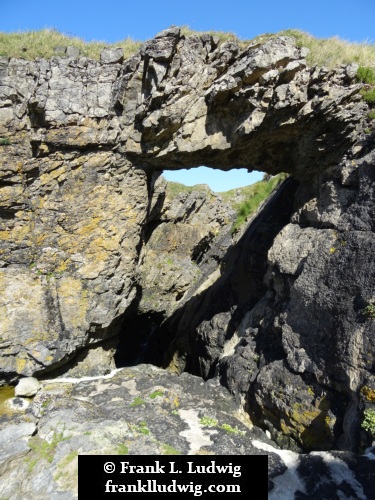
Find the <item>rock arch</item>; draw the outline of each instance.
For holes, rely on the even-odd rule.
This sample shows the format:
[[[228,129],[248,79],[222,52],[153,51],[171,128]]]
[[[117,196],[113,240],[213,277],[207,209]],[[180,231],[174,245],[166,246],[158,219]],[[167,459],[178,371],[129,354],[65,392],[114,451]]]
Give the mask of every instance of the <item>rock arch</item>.
[[[183,37],[179,28],[170,28],[144,44],[140,51],[124,63],[118,51],[107,51],[100,62],[74,57],[29,61],[0,58],[0,135],[9,141],[1,147],[1,194],[0,261],[2,376],[4,380],[46,371],[67,363],[79,350],[115,336],[140,300],[142,285],[140,257],[146,230],[164,195],[154,187],[160,171],[205,165],[225,170],[242,167],[274,173],[288,172],[300,183],[284,190],[272,201],[274,213],[289,213],[265,247],[264,287],[248,310],[229,311],[228,318],[202,318],[211,321],[210,331],[225,329],[217,356],[221,377],[249,410],[253,417],[282,441],[283,436],[305,448],[341,447],[354,449],[360,441],[359,414],[370,403],[374,387],[371,336],[372,320],[362,312],[373,299],[373,138],[364,131],[367,106],[361,99],[353,65],[333,70],[306,67],[306,50],[296,47],[291,37],[274,38],[241,51],[235,41],[222,44],[212,35]],[[188,358],[197,367],[202,362],[187,349],[174,359]],[[278,355],[268,350],[266,340],[277,341]],[[246,253],[246,236],[235,252]],[[267,209],[254,220],[260,228]],[[311,442],[317,426],[322,440]],[[203,324],[199,338],[207,338]],[[177,348],[183,352],[185,339]]]

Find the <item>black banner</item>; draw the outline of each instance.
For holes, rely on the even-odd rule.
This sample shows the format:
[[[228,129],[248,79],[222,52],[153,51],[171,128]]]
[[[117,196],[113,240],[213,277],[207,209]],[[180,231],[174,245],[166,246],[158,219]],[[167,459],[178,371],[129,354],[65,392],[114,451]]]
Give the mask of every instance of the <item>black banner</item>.
[[[202,496],[213,500],[221,496],[223,500],[232,497],[262,500],[268,498],[268,459],[267,455],[245,456],[138,456],[114,455],[80,455],[78,459],[78,494],[82,499],[88,496],[96,499],[107,498],[123,495],[135,497],[144,496],[150,497],[164,495],[176,496],[181,494],[187,498]]]

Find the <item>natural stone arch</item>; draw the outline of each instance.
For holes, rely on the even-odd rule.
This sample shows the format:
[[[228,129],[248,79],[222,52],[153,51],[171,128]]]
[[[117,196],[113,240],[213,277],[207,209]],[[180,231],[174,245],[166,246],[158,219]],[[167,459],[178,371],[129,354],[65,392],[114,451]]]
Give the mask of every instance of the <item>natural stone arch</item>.
[[[160,34],[127,61],[108,56],[99,63],[87,59],[55,58],[49,61],[24,61],[1,58],[1,136],[11,139],[1,156],[2,198],[0,273],[2,324],[2,377],[8,380],[53,369],[69,361],[79,351],[117,335],[122,327],[121,322],[136,308],[140,290],[140,251],[144,241],[144,230],[154,206],[154,183],[159,171],[201,165],[224,169],[243,167],[260,169],[270,173],[289,172],[301,185],[290,193],[289,216],[268,252],[266,279],[268,290],[259,300],[272,334],[279,334],[280,357],[263,350],[264,364],[250,395],[248,386],[228,377],[228,386],[249,404],[252,397],[265,414],[274,416],[266,425],[276,436],[284,402],[273,395],[268,381],[285,372],[305,398],[307,412],[313,404],[307,389],[309,383],[319,404],[323,403],[319,391],[326,390],[332,402],[337,391],[344,395],[339,409],[324,410],[334,424],[327,430],[331,444],[353,449],[359,443],[358,408],[375,383],[363,353],[372,351],[369,324],[360,313],[371,301],[373,240],[372,203],[373,161],[371,139],[362,131],[367,107],[358,94],[354,66],[330,70],[306,67],[304,49],[297,48],[289,37],[276,38],[241,51],[233,41],[220,46],[214,36],[183,37],[177,27]],[[309,332],[311,322],[299,321],[299,305],[308,303],[314,322],[322,310],[334,321],[339,317],[338,338],[327,325],[320,330],[330,341],[328,350],[315,345]],[[337,307],[333,300],[334,292],[329,282],[319,301],[308,295],[309,289],[300,282],[309,269],[314,269],[315,285],[326,271],[344,299]],[[287,432],[298,445],[306,446],[305,430],[298,428],[298,414]],[[241,345],[235,345],[234,355],[226,373],[238,366]],[[291,251],[289,260],[283,251],[299,240],[300,253]],[[335,351],[338,357],[332,368],[327,361],[326,353]],[[320,422],[322,409],[314,407],[313,418]],[[344,287],[357,290],[354,299]],[[349,439],[351,427],[356,429],[353,442]],[[238,335],[239,319],[232,333]],[[343,280],[342,269],[349,269]],[[268,315],[267,307],[277,312]]]
[[[354,85],[355,67],[331,71],[307,68],[305,58],[307,49],[298,49],[291,38],[281,37],[253,46],[241,52],[234,42],[227,42],[218,48],[213,37],[181,37],[177,28],[162,33],[152,41],[147,43],[140,55],[134,58],[131,67],[137,69],[129,79],[129,72],[121,79],[115,99],[125,111],[134,111],[134,121],[123,150],[138,163],[156,169],[190,167],[202,164],[225,170],[238,167],[256,168],[272,174],[284,171],[302,179],[337,163],[355,139],[355,132],[363,115],[363,105],[358,95],[359,85]],[[136,93],[142,96],[136,107],[128,98]]]

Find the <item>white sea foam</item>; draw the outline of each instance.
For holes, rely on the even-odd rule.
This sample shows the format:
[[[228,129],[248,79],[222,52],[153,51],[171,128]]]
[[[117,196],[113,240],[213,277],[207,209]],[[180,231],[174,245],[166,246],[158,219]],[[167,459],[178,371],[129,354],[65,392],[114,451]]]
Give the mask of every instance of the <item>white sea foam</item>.
[[[268,500],[289,500],[294,499],[295,493],[299,491],[306,493],[304,484],[298,476],[297,469],[299,462],[299,455],[293,451],[277,449],[270,445],[257,440],[255,440],[251,443],[257,448],[267,452],[276,453],[287,467],[287,470],[282,474],[274,479],[274,488],[269,493]]]

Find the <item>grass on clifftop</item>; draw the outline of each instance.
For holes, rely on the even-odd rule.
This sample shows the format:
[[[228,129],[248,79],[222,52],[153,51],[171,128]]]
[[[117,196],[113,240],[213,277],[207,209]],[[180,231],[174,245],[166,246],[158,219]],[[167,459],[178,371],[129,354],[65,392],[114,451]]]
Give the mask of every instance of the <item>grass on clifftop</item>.
[[[0,56],[5,56],[30,60],[38,58],[44,58],[48,59],[57,55],[54,51],[55,47],[68,46],[73,46],[80,49],[81,55],[94,59],[99,60],[100,52],[106,47],[122,47],[124,50],[125,59],[128,58],[140,48],[141,43],[128,38],[122,41],[113,44],[109,44],[103,41],[97,41],[87,42],[77,37],[63,34],[53,29],[44,29],[37,31],[30,31],[11,33],[0,32]]]
[[[375,44],[365,43],[351,43],[335,37],[324,39],[315,38],[309,34],[297,29],[284,30],[278,33],[261,35],[251,40],[240,40],[235,34],[217,31],[201,32],[194,31],[187,27],[182,27],[182,34],[186,36],[208,34],[219,37],[220,43],[230,40],[237,41],[243,50],[250,44],[263,42],[274,36],[286,35],[294,37],[297,45],[306,47],[311,51],[306,60],[309,65],[325,66],[332,68],[342,64],[354,62],[362,66],[375,67]],[[125,58],[129,57],[139,49],[142,43],[128,38],[118,42],[110,44],[103,41],[95,41],[87,42],[77,37],[64,34],[52,29],[43,29],[45,30],[10,33],[0,32],[0,55],[31,60],[40,57],[48,59],[55,55],[54,48],[60,46],[73,46],[79,48],[82,55],[98,60],[102,49],[106,47],[120,47],[124,49]]]
[[[185,193],[190,194],[193,190],[195,191],[199,190],[209,192],[211,192],[211,190],[207,184],[197,184],[192,186],[188,186],[184,184],[176,182],[171,181],[167,181],[166,191],[167,199],[171,199],[175,198],[178,194]]]
[[[309,34],[300,30],[292,29],[280,32],[279,35],[283,35],[292,36],[296,41],[297,46],[302,47],[306,47],[311,51],[307,57],[307,63],[311,66],[315,65],[333,68],[343,64],[356,63],[361,66],[370,66],[375,67],[375,44],[365,43],[352,43],[341,39],[337,37],[325,38],[316,38]]]

